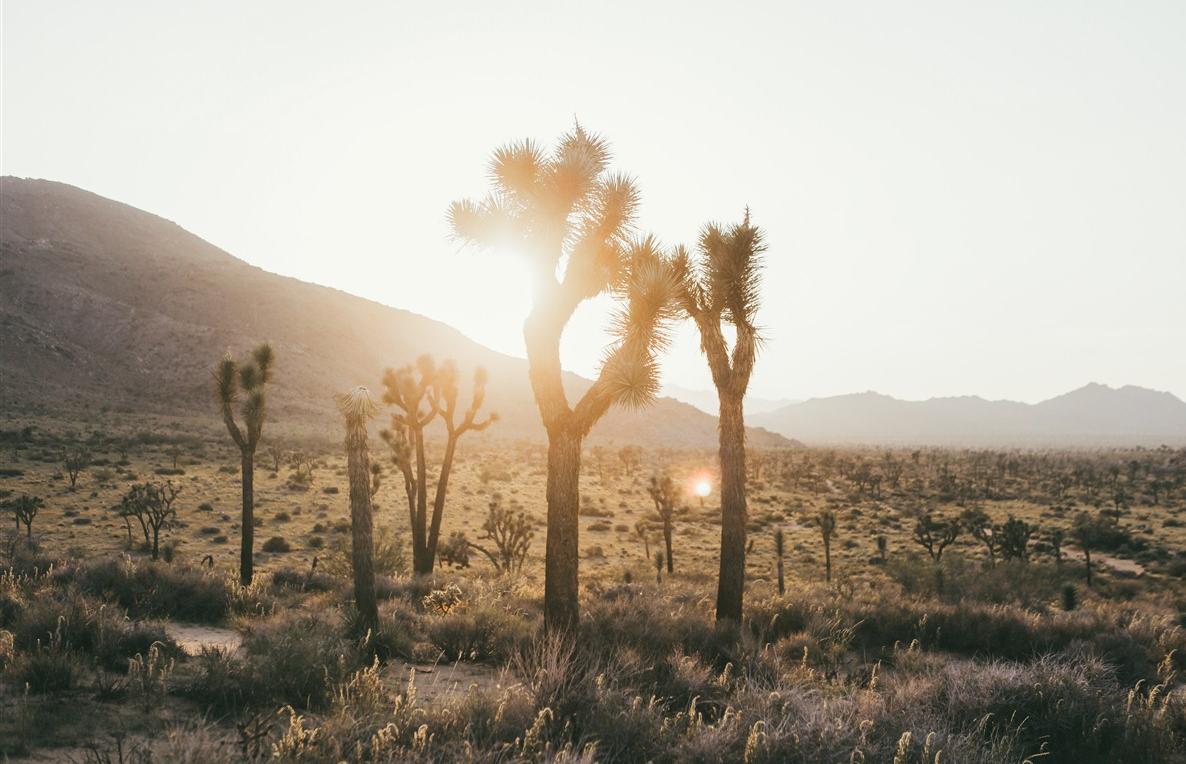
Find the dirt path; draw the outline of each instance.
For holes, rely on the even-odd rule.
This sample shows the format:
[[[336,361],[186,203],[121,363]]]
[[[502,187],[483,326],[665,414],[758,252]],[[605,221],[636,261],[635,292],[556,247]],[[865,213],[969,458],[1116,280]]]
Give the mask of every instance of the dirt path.
[[[1095,552],[1092,556],[1093,565],[1104,565],[1118,572],[1139,576],[1147,571],[1143,565],[1135,561],[1123,558],[1114,557],[1103,553]],[[1066,558],[1080,561],[1084,561],[1084,554],[1080,549],[1070,548],[1063,551]]]
[[[232,654],[238,651],[242,642],[242,636],[235,630],[198,624],[178,623],[167,623],[166,628],[167,635],[175,640],[185,653],[192,656],[200,654],[203,648],[217,648]]]

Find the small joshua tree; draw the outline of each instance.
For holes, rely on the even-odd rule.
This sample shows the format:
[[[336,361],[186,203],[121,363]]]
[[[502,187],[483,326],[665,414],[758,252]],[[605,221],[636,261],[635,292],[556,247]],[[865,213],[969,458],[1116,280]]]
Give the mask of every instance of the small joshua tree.
[[[488,377],[481,366],[474,373],[472,398],[468,408],[458,416],[459,385],[456,364],[447,360],[439,369],[430,356],[420,356],[415,367],[408,366],[397,371],[389,370],[384,374],[384,401],[395,405],[398,410],[392,417],[392,427],[381,434],[390,447],[393,460],[403,475],[410,516],[414,571],[421,575],[431,573],[436,559],[448,485],[459,440],[467,432],[484,430],[497,420],[497,413],[480,420],[478,414],[484,402]],[[434,494],[431,521],[427,517],[427,462],[423,429],[439,415],[446,429],[446,443]]]
[[[656,580],[657,584],[662,584],[662,572],[664,564],[664,555],[662,551],[656,550],[654,557],[654,563],[656,571]]]
[[[181,489],[169,481],[164,483],[147,483],[135,485],[126,493],[121,502],[121,514],[125,519],[133,517],[137,519],[143,531],[146,547],[150,548],[153,561],[159,560],[159,543],[161,531],[167,528],[176,515],[176,511],[173,505]]]
[[[6,512],[11,512],[15,518],[16,528],[19,533],[22,522],[26,528],[28,541],[32,541],[31,530],[31,525],[39,511],[44,505],[43,498],[26,495],[3,500],[0,504],[0,509]]]
[[[62,463],[67,475],[70,485],[70,490],[74,492],[79,475],[90,465],[91,457],[90,450],[80,444],[65,449],[62,455]]]
[[[253,488],[254,458],[266,418],[266,387],[271,380],[274,352],[268,343],[258,345],[249,360],[240,364],[229,355],[222,360],[214,372],[217,398],[225,425],[241,456],[242,501],[240,569],[240,582],[244,587],[251,583],[253,575],[254,492]],[[242,430],[235,420],[235,406],[241,394],[245,395],[239,411],[243,421]]]
[[[1047,534],[1046,539],[1049,546],[1050,554],[1054,559],[1056,566],[1061,567],[1063,560],[1062,547],[1066,537],[1066,533],[1064,529],[1060,528],[1054,528]]]
[[[785,546],[784,531],[780,528],[777,528],[774,533],[774,544],[777,566],[778,590],[780,596],[785,594],[784,562]]]
[[[644,559],[650,560],[651,556],[649,548],[649,528],[644,520],[640,520],[635,523],[634,528],[635,535],[639,537],[644,544]]]
[[[524,512],[514,512],[502,506],[501,496],[495,493],[489,505],[488,514],[482,526],[483,534],[478,540],[490,540],[496,547],[492,550],[471,541],[467,546],[485,554],[499,572],[503,573],[518,572],[522,567],[534,534],[530,521]]]
[[[1113,534],[1114,526],[1112,519],[1101,515],[1093,516],[1087,512],[1080,512],[1075,518],[1071,533],[1074,539],[1083,551],[1085,564],[1086,584],[1090,589],[1093,585],[1093,568],[1091,553],[1093,549],[1097,549]]]
[[[1007,520],[1000,528],[1000,549],[1003,558],[1008,560],[1013,559],[1025,562],[1029,559],[1028,545],[1031,538],[1037,530],[1037,526],[1032,525],[1010,515]]]
[[[1001,544],[1001,538],[987,513],[978,508],[970,508],[961,513],[960,520],[963,527],[987,549],[990,566],[995,565],[996,555]]]
[[[338,405],[345,423],[346,435],[345,442],[350,489],[352,544],[352,566],[355,599],[362,627],[374,633],[378,628],[378,615],[374,573],[374,561],[372,487],[373,474],[371,470],[368,449],[367,423],[374,415],[376,407],[366,387],[356,387],[353,391],[339,398]]]
[[[635,470],[641,465],[642,457],[642,448],[636,445],[628,445],[622,447],[618,452],[618,456],[627,477],[633,477]]]
[[[887,562],[888,552],[888,542],[886,536],[883,534],[879,534],[876,538],[876,544],[879,561],[883,564]]]
[[[677,490],[674,482],[670,476],[659,477],[652,476],[647,490],[655,505],[655,510],[662,524],[662,532],[665,544],[667,571],[671,575],[674,571],[672,546],[673,522],[677,496]]]
[[[834,512],[829,509],[821,509],[813,519],[820,532],[825,552],[825,563],[826,581],[830,583],[832,568],[830,549],[832,538],[836,530],[837,524]]]
[[[719,399],[719,452],[721,471],[721,506],[722,518],[716,620],[740,625],[742,618],[745,572],[747,507],[746,502],[746,460],[743,404],[760,342],[756,319],[760,298],[760,260],[765,248],[761,231],[752,224],[748,209],[741,223],[724,228],[712,223],[702,230],[694,260],[682,247],[672,263],[680,284],[679,301],[685,313],[695,322]],[[735,331],[731,349],[726,338],[726,325]]]
[[[926,513],[917,520],[913,533],[914,540],[925,549],[934,563],[939,564],[945,549],[958,538],[961,529],[958,521],[935,517],[931,513]]]

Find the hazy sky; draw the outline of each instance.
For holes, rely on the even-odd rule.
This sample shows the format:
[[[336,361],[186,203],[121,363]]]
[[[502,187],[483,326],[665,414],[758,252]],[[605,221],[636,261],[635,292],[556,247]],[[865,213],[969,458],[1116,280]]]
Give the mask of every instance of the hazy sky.
[[[487,157],[498,143],[529,136],[548,143],[578,118],[613,142],[618,166],[636,177],[643,191],[642,225],[669,243],[692,240],[704,221],[737,219],[747,203],[770,240],[762,321],[770,339],[750,390],[758,395],[797,398],[874,389],[907,398],[968,394],[1036,401],[1092,381],[1186,391],[1186,2],[772,2],[768,3],[358,2],[75,2],[3,0],[2,173],[64,181],[157,213],[264,269],[333,286],[446,321],[486,345],[520,356],[527,295],[514,260],[459,250],[448,241],[445,212],[451,199],[483,192]],[[591,375],[605,338],[598,330],[605,305],[590,305],[579,314],[566,335],[565,364]],[[711,387],[694,335],[684,330],[666,365],[667,380],[688,387]]]

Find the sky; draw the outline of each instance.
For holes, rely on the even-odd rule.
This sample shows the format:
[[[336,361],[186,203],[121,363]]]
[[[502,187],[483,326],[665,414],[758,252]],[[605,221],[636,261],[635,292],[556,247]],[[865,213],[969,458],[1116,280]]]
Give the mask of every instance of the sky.
[[[444,321],[489,347],[520,357],[529,293],[515,257],[458,248],[450,239],[445,214],[451,200],[484,193],[488,158],[497,145],[529,136],[547,145],[578,120],[612,142],[616,167],[634,176],[643,193],[640,227],[668,244],[691,243],[706,221],[737,221],[747,204],[769,240],[760,318],[767,341],[749,390],[760,397],[797,399],[871,390],[910,399],[959,394],[1035,402],[1092,382],[1145,385],[1186,398],[1186,34],[1186,2],[1093,2],[556,2],[86,2],[3,0],[0,10],[0,169],[4,174],[60,180],[160,215],[261,268],[334,287]],[[607,299],[582,306],[564,337],[565,366],[592,376],[604,345]],[[712,389],[693,328],[684,326],[664,362],[665,380],[686,388]]]

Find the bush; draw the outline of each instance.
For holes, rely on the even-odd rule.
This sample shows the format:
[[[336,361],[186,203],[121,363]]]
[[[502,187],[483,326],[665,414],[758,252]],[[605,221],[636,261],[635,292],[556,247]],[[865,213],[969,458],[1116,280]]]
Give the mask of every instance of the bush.
[[[508,611],[498,603],[470,604],[464,608],[452,611],[430,621],[427,628],[428,638],[442,653],[446,659],[478,661],[494,659],[507,659],[518,652],[530,639],[534,632],[533,624],[521,616]]]
[[[283,553],[291,551],[291,544],[285,538],[278,536],[274,536],[265,541],[261,547],[261,551],[271,553]]]
[[[221,621],[228,613],[228,588],[225,579],[204,570],[144,561],[138,564],[128,560],[107,559],[66,569],[61,572],[62,579],[74,582],[83,593],[115,601],[134,618],[169,617],[177,620],[210,623]]]
[[[343,625],[337,617],[325,618],[311,614],[287,614],[274,617],[250,628],[244,640],[241,657],[232,658],[223,651],[204,651],[200,657],[197,676],[182,692],[210,710],[222,714],[249,708],[271,708],[285,704],[300,708],[319,709],[328,706],[335,685],[363,665],[363,654],[357,643],[343,637]]]

